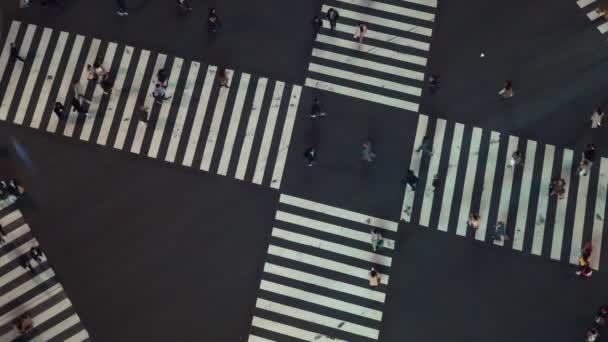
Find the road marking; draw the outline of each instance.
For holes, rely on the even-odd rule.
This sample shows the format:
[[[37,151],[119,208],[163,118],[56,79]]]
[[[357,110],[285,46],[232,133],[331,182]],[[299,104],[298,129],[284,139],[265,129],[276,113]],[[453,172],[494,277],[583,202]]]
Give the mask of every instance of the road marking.
[[[499,206],[497,216],[497,221],[502,221],[507,229],[508,227],[508,216],[513,183],[514,173],[515,170],[512,168],[506,168],[506,165],[504,165],[505,169],[503,176],[501,189],[500,196]],[[506,158],[507,161],[509,161],[513,153],[517,151],[518,141],[518,137],[513,136],[509,136]],[[493,241],[495,245],[503,246],[505,241],[501,239]]]
[[[594,269],[599,270],[600,266],[600,258],[601,254],[602,238],[604,227],[604,221],[606,210],[606,205],[608,182],[608,159],[604,158],[601,158],[601,163],[599,172],[597,192],[596,193],[594,216],[592,235],[592,239],[591,240],[593,248],[593,252],[589,259],[590,266]]]
[[[471,209],[472,198],[475,187],[475,178],[480,150],[481,145],[482,129],[477,127],[473,127],[472,135],[467,162],[462,195],[457,223],[456,235],[466,236],[469,216]]]
[[[532,248],[531,253],[540,256],[542,252],[546,219],[548,205],[550,184],[554,160],[555,148],[553,145],[545,145],[545,149],[541,179],[539,190],[539,195],[536,214],[534,232]]]
[[[272,176],[272,180],[270,185],[272,188],[279,189],[280,187],[288,152],[296,114],[298,109],[302,87],[294,84],[291,94],[281,136],[274,168]]]
[[[527,140],[526,151],[524,157],[523,173],[521,183],[516,222],[514,229],[513,244],[512,243],[513,249],[521,251],[523,250],[523,246],[527,220],[527,214],[531,204],[529,203],[534,167],[534,162],[536,154],[536,149],[537,143],[532,140]]]
[[[265,92],[268,80],[267,78],[259,78],[257,84],[256,91],[254,97],[244,139],[243,142],[235,176],[235,179],[244,180],[254,139]]]
[[[561,176],[565,181],[567,185],[566,192],[563,199],[557,200],[556,213],[553,234],[551,252],[551,259],[557,260],[561,260],[561,253],[563,242],[564,229],[566,216],[568,198],[571,189],[567,187],[571,187],[570,176],[572,172],[573,151],[569,149],[564,149]]]
[[[217,173],[221,175],[226,175],[227,173],[234,146],[234,144],[240,121],[245,100],[246,97],[250,79],[250,75],[242,72],[237,93],[228,129],[224,143],[224,145]]]
[[[489,210],[491,202],[493,186],[496,168],[500,138],[500,134],[496,132],[492,131],[490,136],[489,147],[483,184],[482,185],[482,190],[479,213],[480,217],[480,225],[476,232],[475,236],[476,240],[484,241],[485,240],[488,221]]]
[[[229,88],[220,87],[219,94],[216,104],[214,112],[203,155],[200,167],[201,170],[207,171],[209,170],[215,148],[216,143],[219,132],[222,119],[224,113],[225,107],[229,93]],[[227,75],[231,75],[235,72],[232,70],[227,69],[226,71]]]
[[[428,227],[434,198],[434,194],[432,184],[432,177],[438,173],[442,151],[446,125],[446,120],[442,119],[437,119],[434,137],[432,141],[433,151],[433,155],[430,160],[430,164],[426,176],[426,182],[423,194],[423,201],[420,215],[419,224],[424,227]],[[421,174],[419,178],[422,178]]]
[[[462,142],[464,131],[464,125],[460,123],[456,123],[452,141],[447,173],[445,182],[440,215],[438,225],[438,230],[447,232],[453,199],[455,181],[449,181],[452,180],[456,180],[460,155],[462,146]],[[433,175],[429,175],[428,180],[435,176]]]
[[[284,82],[276,81],[272,98],[266,121],[266,123],[260,148],[254,174],[252,182],[256,184],[261,184],[263,180],[264,174],[268,160],[268,158],[276,124],[276,120],[278,115],[284,90]]]
[[[423,137],[426,136],[426,133],[428,125],[428,116],[423,114],[419,114],[416,133],[412,150],[412,155],[409,168],[411,170],[417,175],[419,174],[422,155],[421,153],[417,153],[417,148],[421,145]],[[405,185],[404,193],[404,197],[401,214],[401,219],[409,223],[411,220],[412,209],[415,196],[415,192],[408,188],[408,185]]]

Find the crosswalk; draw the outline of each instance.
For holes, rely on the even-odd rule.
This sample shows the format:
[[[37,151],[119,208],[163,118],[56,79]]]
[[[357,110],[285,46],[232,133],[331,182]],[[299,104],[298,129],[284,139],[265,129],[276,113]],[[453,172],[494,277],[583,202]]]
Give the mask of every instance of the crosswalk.
[[[281,184],[302,87],[227,69],[230,80],[229,88],[220,87],[216,80],[218,67],[112,42],[104,42],[98,39],[13,21],[7,34],[0,57],[0,86],[5,90],[1,95],[0,120],[113,148],[209,172],[279,189]],[[67,109],[73,96],[72,84],[73,80],[80,80],[90,102],[87,117],[72,111],[63,122],[53,112],[54,103],[61,102]],[[114,85],[111,95],[105,95],[102,88],[87,80],[86,64],[91,64],[99,59],[108,70]],[[163,67],[169,76],[169,98],[160,106],[151,96],[155,84],[157,71]],[[26,63],[21,63],[10,56],[10,45],[13,41],[17,44],[19,56],[26,57]],[[149,108],[150,122],[141,121],[137,110],[143,106]]]
[[[306,86],[378,103],[414,112],[418,112],[424,79],[424,72],[429,54],[433,23],[438,0],[325,0],[321,8],[323,19],[330,8],[336,9],[339,16],[335,30],[331,30],[329,22],[325,19],[323,27],[316,37],[314,42],[305,82]],[[367,33],[361,45],[354,36],[355,26],[363,22],[367,27]]]
[[[599,1],[595,0],[577,0],[576,2],[579,7],[587,11],[587,18],[592,22],[593,22],[596,27],[601,34],[606,34],[608,31],[608,21],[604,19],[598,11],[599,5]],[[608,7],[605,8],[608,9]]]
[[[0,224],[6,234],[5,242],[0,245],[0,341],[12,341],[19,337],[19,333],[14,326],[16,319],[27,313],[32,319],[34,328],[26,335],[29,341],[68,341],[73,342],[90,340],[89,336],[73,306],[44,255],[40,262],[31,261],[36,273],[32,273],[20,265],[20,260],[29,252],[31,247],[39,245],[19,210],[10,206],[0,211]]]
[[[589,263],[595,269],[599,269],[606,208],[608,180],[608,158],[596,160],[587,176],[580,176],[575,172],[582,157],[582,152],[490,131],[477,127],[468,127],[458,122],[450,123],[443,119],[431,119],[422,113],[419,118],[409,167],[420,179],[415,191],[406,186],[401,216],[402,220],[481,241],[490,241],[496,222],[503,221],[506,225],[510,241],[493,243],[525,253],[576,263],[582,247],[587,241],[592,241],[594,250]],[[562,200],[549,196],[551,179],[563,178],[568,186],[565,196]],[[432,140],[433,156],[416,151],[425,135]],[[467,221],[471,211],[481,214],[480,227],[474,231],[468,227]],[[524,156],[524,163],[512,168],[507,166],[514,151],[521,151]],[[437,188],[433,187],[432,179],[437,175],[441,182]]]
[[[378,339],[395,245],[398,227],[397,223],[296,197],[281,194],[265,262],[248,341],[283,341],[290,340],[321,341],[372,341]],[[373,227],[378,227],[384,238],[384,245],[374,253],[371,246],[370,232]],[[372,266],[381,272],[381,284],[376,288],[369,287],[368,274]]]

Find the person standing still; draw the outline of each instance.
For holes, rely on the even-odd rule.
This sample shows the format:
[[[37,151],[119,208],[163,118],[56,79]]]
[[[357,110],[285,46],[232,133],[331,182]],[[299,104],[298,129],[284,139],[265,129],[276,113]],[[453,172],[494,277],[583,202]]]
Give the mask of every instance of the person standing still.
[[[339,18],[339,13],[334,8],[330,8],[327,12],[327,18],[330,24],[330,29],[333,31],[335,31],[336,25]]]
[[[120,16],[127,16],[128,14],[127,10],[126,1],[124,0],[117,0],[118,7],[117,14]]]

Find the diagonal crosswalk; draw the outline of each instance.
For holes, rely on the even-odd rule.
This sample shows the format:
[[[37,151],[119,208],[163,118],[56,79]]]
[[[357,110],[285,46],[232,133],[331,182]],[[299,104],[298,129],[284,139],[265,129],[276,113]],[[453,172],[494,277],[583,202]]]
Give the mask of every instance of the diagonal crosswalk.
[[[89,336],[85,328],[48,262],[45,255],[39,261],[32,259],[33,272],[20,265],[29,252],[31,248],[39,245],[19,210],[11,206],[0,211],[0,224],[5,234],[5,240],[0,246],[0,341],[11,341],[19,338],[20,334],[14,326],[15,320],[27,314],[33,319],[33,329],[25,335],[28,341],[90,341]]]
[[[378,339],[384,305],[397,232],[397,223],[296,197],[281,194],[265,262],[248,341],[284,341],[290,338],[309,341],[370,341]],[[384,238],[384,244],[374,252],[371,245],[370,231],[377,226]],[[381,285],[373,289],[368,283],[368,274],[372,266],[381,272]]]
[[[216,79],[218,67],[133,47],[66,32],[13,21],[7,34],[0,56],[0,86],[5,90],[0,96],[0,120],[41,130],[51,133],[145,156],[278,189],[281,184],[302,87],[230,69],[226,70],[230,78],[229,88],[220,87]],[[107,95],[96,82],[87,80],[87,65],[100,60],[109,73],[114,89]],[[162,68],[168,73],[168,99],[161,104],[156,103],[151,95],[156,82],[156,72]],[[79,79],[91,104],[83,103],[88,115],[69,110],[74,94],[72,82]],[[63,104],[68,114],[64,121],[52,112],[56,102]],[[10,56],[10,45],[15,42],[20,56],[26,58],[25,64]],[[143,107],[148,109],[149,121],[145,123],[139,110]]]
[[[405,190],[401,220],[482,241],[493,241],[491,236],[498,221],[504,222],[510,239],[506,241],[494,241],[495,244],[519,251],[575,264],[585,243],[591,240],[594,250],[589,262],[594,269],[599,269],[606,207],[608,180],[608,158],[596,160],[588,176],[579,176],[576,172],[582,151],[576,151],[475,127],[469,127],[457,122],[451,123],[439,118],[432,119],[421,113],[418,120],[416,135],[409,167],[420,179],[414,192],[408,185]],[[549,196],[551,179],[563,178],[568,186],[563,199]],[[424,136],[432,137],[433,156],[416,152]],[[476,229],[469,228],[467,222],[470,212],[480,213],[480,227]],[[515,151],[523,152],[524,164],[509,168],[510,158]],[[442,181],[440,187],[433,187],[432,181],[436,174]]]
[[[594,25],[601,34],[606,34],[608,31],[608,22],[600,10],[608,10],[608,7],[604,6],[600,6],[600,1],[594,0],[577,0],[576,2],[579,7],[587,11],[587,17]]]
[[[430,43],[437,4],[437,0],[325,0],[322,6],[323,27],[315,38],[305,82],[305,86],[411,111],[418,112],[424,77],[424,73],[430,48]],[[354,36],[355,26],[363,22],[367,27],[367,33],[361,45]],[[333,31],[325,15],[330,8],[337,10],[339,18]]]

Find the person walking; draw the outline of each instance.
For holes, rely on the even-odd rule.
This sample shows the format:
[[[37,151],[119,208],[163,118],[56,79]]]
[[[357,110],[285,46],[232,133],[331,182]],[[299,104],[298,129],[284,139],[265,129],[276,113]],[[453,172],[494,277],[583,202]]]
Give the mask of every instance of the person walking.
[[[10,56],[14,59],[19,61],[23,63],[25,63],[25,59],[19,56],[18,50],[14,42],[13,42],[11,43],[10,44]]]
[[[401,182],[403,183],[410,186],[413,191],[417,190],[416,189],[416,186],[419,180],[419,179],[415,174],[413,170],[409,169],[406,174],[405,179]]]
[[[192,10],[192,8],[189,0],[177,0],[177,7],[180,14],[183,15],[189,14]]]
[[[601,107],[598,106],[592,114],[590,118],[591,122],[591,128],[597,128],[601,126],[603,117],[605,113],[602,111]]]
[[[356,40],[357,38],[360,45],[360,48],[363,43],[363,41],[367,33],[367,26],[363,23],[359,22],[355,27],[354,37]]]
[[[587,160],[583,158],[579,164],[579,168],[578,166],[577,171],[578,176],[584,176],[588,175],[590,168],[591,163]]]
[[[60,102],[56,102],[54,106],[53,112],[56,114],[59,120],[64,120],[65,118],[65,110],[64,106]]]
[[[126,1],[124,0],[117,0],[118,7],[117,14],[120,16],[127,16],[128,14],[127,10]]]
[[[381,282],[381,278],[379,273],[378,273],[374,267],[372,267],[369,273],[369,283],[370,287],[375,288],[379,286]]]
[[[312,21],[313,29],[313,39],[316,39],[317,36],[323,26],[323,22],[320,18],[319,16],[315,16]]]
[[[220,86],[220,87],[224,87],[229,88],[228,83],[229,85],[230,78],[225,68],[220,68],[217,75],[217,79]]]
[[[72,111],[76,111],[77,112],[80,114],[84,114],[86,116],[90,115],[89,114],[82,106],[80,102],[76,97],[72,97],[71,104]]]
[[[438,90],[439,86],[439,76],[432,74],[429,78],[429,89],[431,93],[432,94],[433,94]]]
[[[310,168],[316,161],[317,157],[317,153],[314,147],[309,147],[304,153],[305,158],[307,159],[308,165]]]
[[[503,99],[507,99],[513,97],[514,95],[514,93],[512,83],[510,80],[506,80],[503,87],[499,92],[498,95]]]
[[[30,271],[33,275],[35,272],[35,270],[31,263],[31,258],[29,255],[25,254],[24,254],[19,257],[20,266],[25,269]]]
[[[586,334],[586,342],[596,342],[599,336],[599,332],[597,328],[593,327],[589,329]]]
[[[383,243],[383,238],[381,234],[378,230],[378,229],[374,227],[371,231],[370,235],[372,248],[373,251],[376,252],[378,248],[382,247]]]
[[[29,332],[33,330],[33,320],[32,316],[28,313],[26,313],[21,316],[15,321],[15,328],[21,336],[26,336]],[[18,338],[16,341],[20,341]]]
[[[217,32],[217,30],[220,24],[219,19],[218,15],[217,17],[217,12],[215,8],[211,8],[208,15],[208,31],[213,33]]]
[[[506,232],[506,226],[504,222],[500,221],[499,220],[495,226],[495,231],[492,237],[494,241],[499,241],[503,242],[509,240],[509,238]]]
[[[97,79],[103,80],[102,81],[107,79],[109,75],[107,71],[99,61],[95,61],[93,65],[94,71],[97,76]]]
[[[435,174],[432,182],[433,192],[435,192],[439,190],[441,186],[441,179],[440,179],[438,174]]]
[[[29,251],[29,255],[31,259],[35,259],[39,264],[42,263],[43,259],[42,261],[43,254],[39,246],[32,246]]]
[[[375,160],[376,156],[376,155],[373,150],[373,147],[371,141],[367,140],[369,141],[364,142],[361,154],[361,159],[366,162],[371,163]]]
[[[604,7],[599,7],[596,10],[596,14],[597,12],[598,16],[603,18],[603,19],[608,21],[608,10]]]
[[[140,105],[136,107],[136,113],[139,120],[145,123],[148,123],[149,121],[149,108],[144,105]]]
[[[157,75],[157,83],[160,83],[163,88],[167,89],[168,85],[168,76],[164,68],[162,68],[158,70]],[[221,68],[220,71],[222,70]]]
[[[327,12],[326,16],[330,24],[330,27],[331,31],[335,31],[336,25],[339,18],[339,13],[333,8],[329,8]]]
[[[583,153],[582,155],[582,159],[588,160],[590,164],[593,164],[595,160],[596,149],[596,145],[594,144],[587,144],[586,149]]]
[[[469,227],[476,230],[479,228],[480,224],[480,216],[479,214],[475,212],[471,212],[469,215],[468,224]]]
[[[599,309],[594,319],[594,321],[597,325],[601,326],[605,326],[606,316],[608,316],[608,306],[604,305],[602,305]]]
[[[326,113],[322,111],[322,109],[320,101],[316,96],[313,100],[310,117],[313,118],[322,117],[326,115]]]
[[[153,91],[152,96],[156,99],[156,103],[160,104],[164,103],[162,101],[166,100],[171,98],[171,96],[167,97],[165,91],[165,90],[160,83],[156,83],[155,88]]]
[[[565,179],[561,178],[557,178],[552,181],[550,185],[549,191],[549,195],[552,196],[556,196],[560,199],[564,199],[566,188],[565,190],[566,184]]]
[[[518,151],[514,151],[512,154],[511,158],[507,167],[512,168],[519,165],[523,165],[523,156],[522,152]]]
[[[84,90],[79,80],[74,80],[72,84],[72,89],[74,93],[74,96],[82,101],[86,102],[87,104],[91,104],[91,100],[86,98],[85,95]]]
[[[426,153],[430,156],[434,155],[433,154],[432,149],[432,144],[430,139],[428,136],[424,136],[422,140],[421,144],[416,150],[416,152],[420,153],[421,152]]]
[[[6,239],[7,235],[5,231],[4,232],[4,228],[0,223],[0,244],[2,244],[6,242]]]

